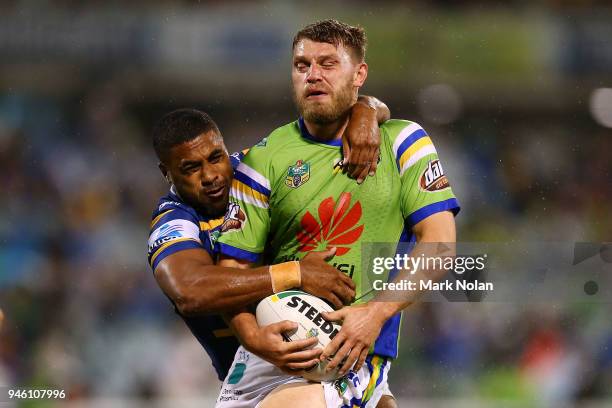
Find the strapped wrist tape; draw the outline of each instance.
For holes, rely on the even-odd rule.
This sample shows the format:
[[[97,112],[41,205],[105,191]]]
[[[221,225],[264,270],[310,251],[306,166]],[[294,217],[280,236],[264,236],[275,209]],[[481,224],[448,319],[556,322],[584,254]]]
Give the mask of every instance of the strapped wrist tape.
[[[276,293],[293,288],[297,288],[301,286],[301,278],[300,265],[298,261],[292,261],[269,266],[269,270],[271,278],[273,292]]]

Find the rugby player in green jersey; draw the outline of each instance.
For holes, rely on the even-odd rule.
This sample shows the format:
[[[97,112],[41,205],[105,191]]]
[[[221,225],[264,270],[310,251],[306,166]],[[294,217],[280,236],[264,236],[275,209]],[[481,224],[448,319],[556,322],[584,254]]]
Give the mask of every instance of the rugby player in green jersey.
[[[250,267],[262,262],[276,263],[299,259],[309,252],[337,247],[334,265],[352,277],[356,284],[357,300],[369,289],[361,279],[361,244],[381,242],[397,243],[414,239],[419,243],[455,241],[454,215],[460,209],[430,138],[417,123],[401,120],[390,120],[381,125],[380,156],[376,175],[357,185],[336,169],[342,157],[340,138],[350,116],[350,111],[367,76],[368,68],[365,62],[365,34],[362,29],[331,20],[310,24],[294,37],[292,77],[295,99],[300,115],[298,120],[278,128],[247,154],[236,170],[229,202],[245,216],[235,228],[220,236],[221,266]],[[408,296],[400,301],[378,301],[352,305],[330,314],[328,318],[343,321],[343,328],[320,357],[334,356],[328,365],[330,369],[342,362],[341,373],[347,375],[333,383],[311,384],[300,377],[286,375],[269,363],[274,357],[261,344],[261,330],[252,313],[245,309],[227,317],[245,348],[234,360],[234,373],[240,366],[240,375],[226,377],[217,407],[281,407],[291,401],[292,407],[374,407],[387,391],[387,375],[392,359],[397,357],[400,316],[398,312],[416,299]]]

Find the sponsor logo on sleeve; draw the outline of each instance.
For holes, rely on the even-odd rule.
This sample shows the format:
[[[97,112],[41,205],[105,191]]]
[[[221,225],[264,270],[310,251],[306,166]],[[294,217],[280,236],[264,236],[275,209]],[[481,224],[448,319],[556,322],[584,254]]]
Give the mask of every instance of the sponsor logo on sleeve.
[[[226,214],[225,219],[221,227],[221,232],[237,231],[242,229],[246,220],[246,215],[238,203],[230,202]]]
[[[184,238],[189,238],[194,239],[199,242],[201,242],[199,238],[199,228],[194,224],[186,220],[178,219],[166,222],[153,231],[150,235],[148,243],[148,251],[150,254],[155,252],[159,248],[166,243]]]
[[[421,190],[425,191],[432,192],[443,190],[449,187],[449,182],[447,178],[444,173],[443,167],[438,159],[429,162],[422,174],[419,182]]]

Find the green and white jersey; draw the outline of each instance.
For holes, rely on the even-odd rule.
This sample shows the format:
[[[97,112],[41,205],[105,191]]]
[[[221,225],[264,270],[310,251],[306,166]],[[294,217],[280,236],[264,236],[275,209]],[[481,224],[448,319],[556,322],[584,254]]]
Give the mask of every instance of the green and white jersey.
[[[431,139],[417,123],[401,120],[390,120],[381,125],[380,160],[375,177],[369,177],[360,185],[341,172],[339,164],[342,158],[340,139],[325,143],[314,140],[301,119],[277,129],[250,150],[236,169],[230,195],[233,226],[221,235],[219,242],[221,252],[226,255],[255,262],[276,263],[302,258],[307,252],[336,247],[338,252],[331,262],[340,270],[350,275],[357,285],[356,299],[371,288],[362,284],[362,272],[361,245],[365,243],[394,243],[411,241],[411,227],[434,213],[450,210],[457,214],[459,206],[446,177]],[[374,347],[373,353],[396,358],[400,318],[399,314],[386,323]]]

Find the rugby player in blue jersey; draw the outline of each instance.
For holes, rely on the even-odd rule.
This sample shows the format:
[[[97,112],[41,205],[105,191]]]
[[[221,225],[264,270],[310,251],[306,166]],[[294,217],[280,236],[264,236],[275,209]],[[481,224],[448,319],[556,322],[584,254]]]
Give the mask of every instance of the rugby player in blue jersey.
[[[239,226],[245,215],[238,209],[233,213],[231,207],[225,219],[233,171],[244,153],[228,155],[219,128],[207,114],[193,109],[182,109],[166,114],[153,130],[153,145],[159,160],[159,168],[171,187],[169,193],[160,199],[152,217],[148,246],[148,259],[159,285],[210,357],[219,379],[224,380],[238,347],[238,342],[219,314],[244,307],[278,291],[296,287],[327,300],[337,308],[351,301],[355,293],[352,280],[324,261],[334,255],[334,250],[310,254],[299,262],[297,281],[276,278],[268,266],[248,270],[214,266],[217,257],[216,240],[219,233]],[[360,182],[375,171],[379,145],[378,124],[390,118],[386,105],[371,97],[362,97],[353,109],[351,121],[344,140],[345,170]],[[292,322],[283,322],[265,327],[259,346],[271,362],[286,371],[306,369],[316,362],[321,349],[303,351],[317,342],[315,338],[291,343],[280,342],[282,332],[294,329],[296,325]]]

